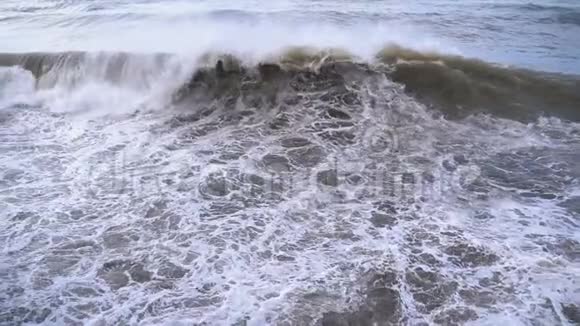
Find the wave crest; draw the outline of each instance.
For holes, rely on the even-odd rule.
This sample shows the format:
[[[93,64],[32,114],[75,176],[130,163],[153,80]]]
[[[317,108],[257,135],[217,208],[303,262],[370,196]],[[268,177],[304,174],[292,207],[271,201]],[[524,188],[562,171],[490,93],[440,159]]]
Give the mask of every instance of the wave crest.
[[[366,61],[342,49],[319,49],[308,47],[294,47],[286,48],[258,60],[250,60],[230,54],[208,53],[196,58],[179,57],[170,54],[94,53],[75,52],[55,54],[38,53],[24,54],[0,54],[0,66],[20,66],[36,76],[38,89],[56,87],[70,89],[81,87],[87,83],[105,83],[149,94],[162,94],[175,103],[182,102],[193,94],[220,97],[226,92],[241,88],[244,83],[253,82],[284,86],[270,87],[270,91],[281,92],[292,83],[296,89],[308,89],[309,78],[316,78],[334,83],[343,82],[355,75],[373,74],[384,75],[396,82],[404,85],[406,91],[424,103],[441,111],[449,118],[461,118],[474,113],[483,112],[508,118],[526,121],[545,114],[556,115],[575,121],[580,121],[580,82],[576,77],[503,67],[477,60],[434,52],[422,52],[394,45],[388,45],[378,52],[372,61]]]

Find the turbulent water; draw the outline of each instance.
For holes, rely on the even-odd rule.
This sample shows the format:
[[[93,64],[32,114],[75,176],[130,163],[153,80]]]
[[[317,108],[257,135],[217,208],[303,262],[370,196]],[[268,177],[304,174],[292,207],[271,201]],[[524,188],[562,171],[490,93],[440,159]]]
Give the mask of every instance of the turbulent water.
[[[572,325],[580,323],[580,4],[575,1],[410,1],[406,4],[370,0],[353,3],[340,1],[194,1],[57,0],[29,1],[3,0],[0,9],[0,325],[337,325]]]

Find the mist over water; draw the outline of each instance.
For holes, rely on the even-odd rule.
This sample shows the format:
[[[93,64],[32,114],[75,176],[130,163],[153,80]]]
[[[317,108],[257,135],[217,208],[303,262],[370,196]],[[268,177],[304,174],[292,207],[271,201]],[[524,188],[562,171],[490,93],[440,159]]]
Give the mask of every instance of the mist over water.
[[[28,1],[4,0],[0,7],[0,325],[465,325],[573,325],[580,322],[580,88],[579,4],[574,1],[413,1],[409,2],[365,1],[135,1]]]
[[[100,1],[4,1],[0,6],[0,31],[3,41],[3,51],[19,52],[42,51],[119,51],[199,53],[217,49],[231,51],[268,53],[283,46],[302,45],[345,48],[356,54],[372,55],[389,40],[407,47],[427,48],[481,58],[487,61],[559,72],[578,73],[578,39],[580,7],[575,1],[553,1],[537,3],[526,1],[513,1],[507,4],[499,4],[494,1],[466,1],[459,3],[452,1],[420,1],[404,2],[366,1],[351,3],[340,1],[273,1],[266,4],[255,1]]]

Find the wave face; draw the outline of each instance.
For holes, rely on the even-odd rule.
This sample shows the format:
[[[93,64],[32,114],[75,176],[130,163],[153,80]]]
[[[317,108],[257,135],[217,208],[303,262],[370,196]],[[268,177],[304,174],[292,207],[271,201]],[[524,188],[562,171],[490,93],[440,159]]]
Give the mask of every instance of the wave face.
[[[168,54],[96,53],[0,54],[0,210],[4,219],[0,228],[0,323],[78,324],[83,323],[251,325],[432,324],[560,323],[577,321],[577,300],[579,233],[580,126],[578,120],[578,83],[575,77],[505,68],[470,59],[388,46],[368,60],[339,49],[289,48],[259,58],[208,53],[196,57]]]
[[[460,57],[425,53],[390,46],[379,53],[380,60],[391,64],[395,67],[390,75],[392,79],[405,85],[407,91],[444,110],[447,116],[451,117],[455,116],[460,117],[471,114],[475,111],[487,112],[508,118],[524,120],[537,118],[538,114],[557,115],[573,121],[578,121],[580,114],[578,103],[580,103],[580,81],[577,77],[554,74],[546,74],[491,65],[478,60],[471,60]]]
[[[580,79],[574,76],[543,73],[497,66],[477,60],[431,52],[421,52],[391,45],[378,52],[371,61],[366,61],[344,50],[338,49],[319,50],[308,47],[289,48],[250,60],[227,54],[208,53],[200,56],[188,58],[167,54],[94,53],[78,52],[55,54],[42,53],[22,54],[0,54],[0,66],[18,66],[33,75],[37,90],[59,90],[62,98],[73,97],[75,93],[86,92],[87,87],[106,87],[101,92],[124,91],[134,94],[126,97],[140,98],[138,103],[143,107],[148,107],[176,104],[193,92],[212,93],[214,97],[223,97],[225,92],[241,89],[244,83],[271,83],[282,86],[270,91],[272,96],[293,88],[291,84],[305,75],[314,73],[323,78],[344,78],[343,73],[366,70],[375,75],[383,75],[405,87],[406,92],[428,106],[432,106],[447,118],[462,118],[480,112],[522,121],[530,121],[542,116],[555,116],[574,121],[580,120]],[[344,71],[333,71],[336,65],[348,68]],[[266,94],[253,94],[260,97]]]

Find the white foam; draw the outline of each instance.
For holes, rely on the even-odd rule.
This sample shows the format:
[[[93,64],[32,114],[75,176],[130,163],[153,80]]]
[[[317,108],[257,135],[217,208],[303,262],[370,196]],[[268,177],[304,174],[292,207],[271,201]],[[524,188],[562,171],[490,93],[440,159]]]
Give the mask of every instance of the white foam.
[[[35,91],[35,78],[30,72],[18,67],[0,67],[0,109],[4,107],[8,107],[15,104],[24,103],[30,103],[31,100]]]
[[[133,113],[137,110],[150,110],[161,109],[170,104],[175,91],[188,80],[195,68],[196,61],[183,58],[176,55],[171,56],[103,53],[85,53],[79,57],[65,55],[37,80],[30,72],[18,67],[0,68],[0,105],[5,107],[20,103],[39,106],[56,113],[69,113],[87,118],[98,116]]]
[[[227,214],[221,217],[201,215],[213,202],[202,200],[197,191],[199,180],[220,169],[254,166],[265,153],[278,151],[277,137],[247,136],[257,144],[247,157],[203,169],[213,156],[200,153],[211,149],[216,158],[228,143],[240,141],[229,126],[179,146],[180,150],[166,150],[180,140],[181,132],[196,129],[196,122],[181,129],[166,125],[172,112],[161,111],[115,119],[73,120],[70,115],[31,113],[2,130],[8,135],[19,132],[26,135],[24,146],[58,145],[61,149],[18,152],[3,156],[3,161],[26,167],[34,182],[20,184],[19,199],[25,208],[39,213],[41,222],[3,220],[18,230],[0,228],[0,235],[9,251],[19,251],[19,265],[34,268],[18,274],[28,282],[42,279],[47,263],[39,258],[51,258],[51,250],[78,238],[95,240],[100,252],[82,249],[74,253],[88,257],[63,275],[49,277],[54,282],[39,290],[25,282],[27,294],[34,294],[38,305],[51,304],[42,297],[66,296],[65,305],[52,311],[58,324],[80,304],[93,304],[106,308],[95,313],[95,325],[121,322],[151,324],[206,321],[210,324],[230,324],[250,316],[250,325],[263,325],[285,313],[308,313],[313,319],[326,311],[347,309],[346,299],[357,300],[359,276],[370,270],[394,269],[404,283],[405,273],[411,268],[409,240],[415,230],[437,234],[450,230],[459,233],[467,244],[484,245],[505,260],[471,274],[441,258],[440,274],[464,285],[473,285],[481,278],[499,270],[517,291],[507,304],[496,304],[507,311],[497,315],[481,313],[478,324],[520,323],[532,309],[526,303],[548,296],[566,303],[573,294],[556,295],[554,290],[572,287],[572,281],[557,279],[565,274],[538,268],[536,286],[526,279],[518,279],[518,268],[532,267],[547,254],[522,250],[528,232],[562,233],[563,226],[550,222],[545,229],[520,225],[514,212],[517,208],[530,216],[560,217],[554,205],[538,203],[526,205],[500,196],[480,204],[497,216],[493,220],[478,225],[454,200],[462,189],[453,189],[430,202],[422,203],[424,211],[409,206],[410,212],[398,214],[396,227],[373,229],[369,221],[350,212],[368,213],[372,205],[365,201],[334,204],[333,192],[322,190],[313,178],[293,185],[297,188],[283,202],[244,208],[243,214]],[[111,78],[106,67],[115,63],[108,57],[87,58],[89,63],[78,67],[65,66],[41,79],[37,90],[30,74],[16,67],[5,70],[8,89],[24,99],[31,98],[55,112],[82,115],[128,113],[168,95],[188,72],[191,63],[186,54],[167,66],[136,57],[117,78]],[[397,133],[401,152],[384,160],[365,157],[362,145],[350,150],[356,162],[384,164],[416,155],[439,164],[456,150],[475,150],[480,156],[469,157],[474,161],[489,159],[494,153],[551,144],[539,131],[520,123],[485,116],[457,122],[433,119],[426,109],[389,82],[377,93],[382,104],[365,112],[364,118],[382,127],[397,123],[412,126]],[[212,24],[188,22],[188,26],[197,28],[203,42],[195,49],[195,36],[190,44],[182,44],[187,35],[175,35],[184,22],[155,31],[120,31],[112,36],[116,43],[134,33],[140,37],[108,46],[113,50],[132,47],[152,50],[151,39],[159,40],[159,51],[166,45],[201,54],[210,49],[235,49],[251,59],[292,44],[360,49],[359,56],[370,55],[385,39],[380,33],[396,36],[394,31],[359,27],[350,32],[336,26],[317,24],[294,28],[268,24]],[[163,289],[157,280],[112,291],[97,274],[103,263],[118,258],[133,259],[155,273],[165,258],[180,262],[191,271],[182,279],[170,280],[175,287]],[[181,192],[171,185],[163,186],[162,179],[202,166],[202,170],[196,178],[182,180],[191,184],[191,191]],[[125,247],[104,248],[103,236],[117,231],[127,236],[140,236]],[[94,298],[77,298],[66,288],[82,282],[104,292]],[[275,257],[261,258],[259,252],[285,253],[280,247],[299,244],[292,262],[280,263]],[[422,318],[407,284],[400,288],[406,311],[414,318]],[[159,198],[171,201],[165,215],[151,218],[143,217]],[[322,292],[323,303],[298,302],[297,296]],[[81,208],[96,218],[70,219],[69,212]],[[261,230],[251,239],[241,232],[250,227]],[[176,216],[183,222],[172,229],[165,224]],[[137,188],[150,177],[161,185]],[[339,238],[340,231],[350,231],[358,240]],[[192,300],[207,300],[221,298],[219,303],[191,304]],[[6,205],[6,216],[13,216],[20,208]],[[135,183],[128,192],[120,192],[117,186]],[[57,198],[34,197],[62,190]],[[209,283],[215,284],[208,295],[199,289]],[[56,172],[44,166],[47,161],[55,162]],[[571,275],[578,269],[570,264],[564,266]],[[18,297],[13,306],[29,304]],[[11,193],[4,192],[3,199],[15,200]],[[436,254],[445,248],[434,246],[430,251]],[[255,128],[267,128],[263,120]],[[144,313],[145,319],[137,321],[139,313]],[[11,268],[1,261],[0,268]],[[443,241],[455,241],[439,235]],[[103,49],[97,41],[95,48]]]

